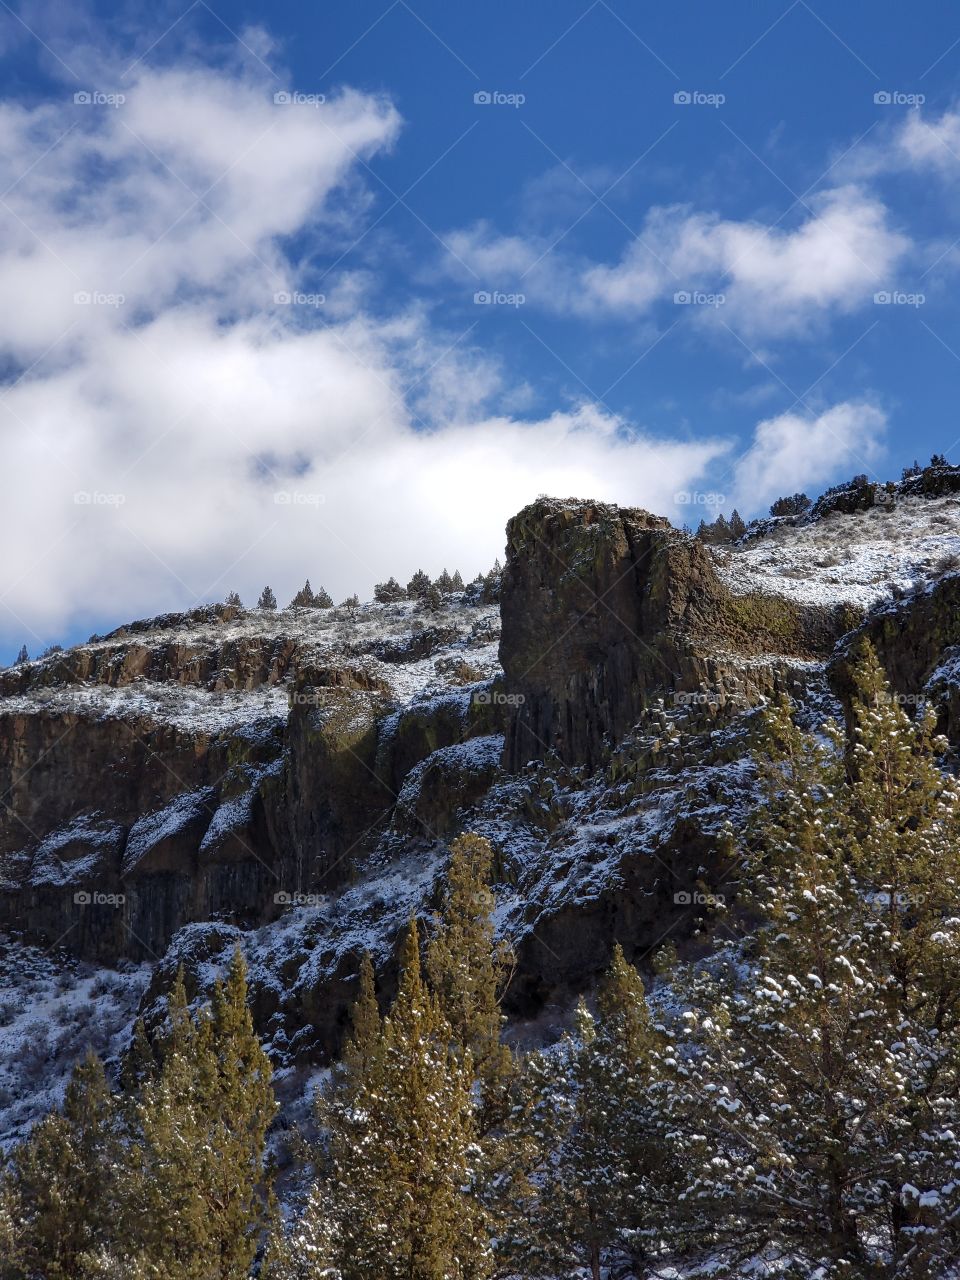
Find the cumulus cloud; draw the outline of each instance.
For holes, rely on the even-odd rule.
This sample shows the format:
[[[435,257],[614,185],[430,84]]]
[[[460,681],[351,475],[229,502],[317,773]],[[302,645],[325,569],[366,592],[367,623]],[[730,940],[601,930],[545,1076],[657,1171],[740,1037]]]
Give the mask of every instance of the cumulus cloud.
[[[872,300],[872,294],[890,281],[891,273],[909,248],[909,238],[891,226],[885,204],[858,185],[844,185],[811,198],[807,212],[795,227],[768,226],[758,221],[727,219],[683,205],[652,208],[620,260],[612,264],[584,263],[545,237],[498,236],[483,222],[453,237],[456,254],[481,277],[523,288],[532,302],[557,310],[597,316],[635,317],[650,313],[657,304],[673,304],[676,294],[704,294],[720,299],[716,306],[691,306],[687,317],[704,324],[723,320],[751,335],[799,335],[833,315],[850,313]]]
[[[540,491],[586,494],[663,509],[725,449],[722,443],[669,444],[644,437],[610,414],[586,405],[523,422],[490,408],[511,398],[495,365],[453,334],[436,332],[416,308],[383,318],[365,313],[363,280],[348,275],[321,298],[299,281],[286,249],[299,235],[347,247],[369,197],[359,179],[360,159],[393,144],[401,123],[390,103],[346,90],[321,107],[273,103],[271,88],[249,73],[184,66],[141,71],[121,106],[70,103],[0,109],[0,300],[0,356],[9,375],[0,402],[0,486],[8,570],[0,595],[0,627],[9,642],[48,640],[85,620],[96,625],[213,598],[236,586],[249,600],[267,580],[286,598],[307,574],[341,597],[388,574],[455,566],[474,573],[501,551],[504,520]]]
[[[758,423],[750,448],[738,461],[735,472],[736,498],[739,507],[752,512],[764,509],[775,497],[801,489],[821,486],[838,474],[869,473],[880,452],[887,417],[879,407],[865,400],[839,403],[817,415],[786,412]]]

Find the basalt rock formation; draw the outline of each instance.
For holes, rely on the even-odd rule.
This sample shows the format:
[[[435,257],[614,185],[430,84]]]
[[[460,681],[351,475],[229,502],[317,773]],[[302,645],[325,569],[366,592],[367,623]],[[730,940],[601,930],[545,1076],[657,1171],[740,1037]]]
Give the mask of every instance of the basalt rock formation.
[[[591,501],[539,499],[510,520],[499,608],[456,593],[436,612],[409,601],[344,609],[246,611],[218,606],[136,623],[80,647],[0,672],[0,925],[110,965],[128,958],[157,964],[143,1008],[160,1017],[162,992],[180,962],[198,989],[239,941],[249,954],[257,1021],[279,1061],[335,1053],[362,951],[372,952],[388,994],[397,936],[412,912],[430,912],[441,887],[446,841],[465,828],[488,836],[496,852],[497,923],[515,943],[519,966],[508,997],[512,1011],[527,1016],[591,984],[617,940],[642,963],[665,936],[681,941],[737,892],[728,829],[742,823],[754,802],[752,753],[759,705],[782,690],[795,696],[807,721],[842,712],[856,642],[870,637],[904,700],[932,699],[953,742],[960,739],[960,505],[954,479],[900,485],[839,493],[809,516],[766,521],[734,546],[708,546],[657,516]]]

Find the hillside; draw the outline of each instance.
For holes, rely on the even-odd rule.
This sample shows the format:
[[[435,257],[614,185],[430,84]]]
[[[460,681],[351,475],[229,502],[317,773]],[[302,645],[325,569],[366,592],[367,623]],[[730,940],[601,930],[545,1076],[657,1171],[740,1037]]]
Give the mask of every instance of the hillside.
[[[510,520],[499,607],[450,594],[436,611],[408,601],[346,608],[260,611],[214,606],[134,623],[70,650],[0,672],[1,920],[7,996],[0,1042],[0,1138],[8,1142],[47,1106],[87,1036],[115,1066],[138,1006],[153,1019],[181,962],[191,995],[206,989],[238,940],[248,956],[256,1024],[290,1088],[336,1055],[363,950],[371,951],[385,991],[392,989],[397,936],[409,918],[435,904],[448,840],[463,830],[486,835],[496,850],[497,925],[519,956],[507,1003],[518,1035],[550,1036],[576,993],[592,986],[618,940],[641,969],[665,938],[694,953],[713,901],[736,897],[736,868],[725,859],[724,828],[741,822],[755,801],[752,747],[757,709],[780,689],[792,693],[811,727],[827,713],[843,715],[851,637],[868,633],[904,703],[930,698],[954,745],[960,734],[960,500],[953,471],[822,504],[809,516],[758,524],[737,545],[708,546],[648,513],[579,500],[540,499]],[[48,1005],[71,1034],[37,1035]]]

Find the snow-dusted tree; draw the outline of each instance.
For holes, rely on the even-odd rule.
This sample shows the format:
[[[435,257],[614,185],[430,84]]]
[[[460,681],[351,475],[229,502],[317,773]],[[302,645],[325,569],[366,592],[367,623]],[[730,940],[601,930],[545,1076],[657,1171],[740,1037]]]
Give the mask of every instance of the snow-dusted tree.
[[[464,590],[464,582],[461,574],[458,570],[453,573],[451,580],[451,589],[455,592],[460,592]]]
[[[703,1251],[715,1250],[733,1269],[763,1252],[790,1260],[788,1274],[900,1278],[939,1275],[958,1256],[960,1137],[956,1123],[960,1050],[960,787],[938,767],[933,717],[921,716],[915,725],[890,695],[874,653],[866,651],[856,671],[850,743],[834,725],[820,738],[803,734],[792,724],[788,704],[772,710],[762,754],[769,789],[752,837],[743,850],[744,905],[761,921],[742,960],[719,961],[691,980],[688,1057],[677,1056],[677,1089],[671,1100],[679,1154],[692,1173],[683,1197],[689,1235]]]
[[[16,1207],[21,1271],[15,1274],[61,1280],[78,1276],[82,1254],[106,1244],[118,1228],[120,1180],[124,1143],[120,1113],[99,1059],[91,1053],[76,1068],[67,1089],[62,1110],[49,1115],[37,1125],[26,1142],[13,1153],[7,1189]]]
[[[324,587],[322,586],[314,592],[313,601],[314,608],[329,608],[333,607],[333,599]]]
[[[386,582],[375,584],[374,591],[374,597],[377,602],[384,603],[390,603],[402,600],[407,598],[407,591],[391,576]]]
[[[360,603],[358,595],[355,593],[347,597],[341,602],[340,608],[355,609],[359,607]]]
[[[275,610],[277,607],[277,602],[275,594],[269,586],[265,586],[261,593],[257,603],[257,608],[263,610]]]
[[[237,591],[231,589],[227,595],[224,602],[226,606],[242,609],[243,607],[242,599]]]
[[[641,977],[616,946],[611,967],[599,988],[595,1018],[581,1001],[574,1034],[559,1050],[531,1062],[531,1078],[540,1097],[531,1115],[542,1154],[535,1211],[529,1216],[532,1229],[525,1242],[526,1266],[537,1274],[569,1274],[573,1268],[588,1266],[594,1280],[599,1280],[603,1260],[630,1258],[638,1275],[661,1251],[681,1183],[673,1156],[668,1103],[672,1086],[664,1064],[669,1057],[670,1041],[650,1018]]]
[[[443,607],[443,596],[439,588],[436,583],[432,583],[420,600],[420,606],[428,612],[439,612]]]
[[[418,599],[423,597],[429,589],[431,584],[431,580],[428,574],[422,570],[418,570],[412,577],[407,586],[407,594],[410,599]]]
[[[28,649],[27,649],[26,645],[22,645],[15,660],[15,665],[21,665],[30,661]]]

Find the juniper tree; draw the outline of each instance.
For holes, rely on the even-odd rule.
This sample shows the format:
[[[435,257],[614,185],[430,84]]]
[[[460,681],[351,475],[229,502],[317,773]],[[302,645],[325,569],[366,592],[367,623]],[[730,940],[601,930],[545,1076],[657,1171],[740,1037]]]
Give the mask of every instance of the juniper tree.
[[[275,594],[269,586],[265,586],[261,593],[257,604],[257,608],[263,610],[275,610],[277,607],[277,602]]]
[[[15,660],[15,665],[22,665],[30,661],[28,650],[26,645],[22,645]]]
[[[289,608],[312,608],[315,604],[315,597],[308,578],[307,578],[303,587],[299,589],[291,601]]]
[[[435,581],[436,588],[444,595],[450,594],[453,589],[453,579],[445,567]]]
[[[558,1050],[531,1063],[530,1081],[538,1096],[530,1115],[541,1155],[535,1208],[521,1255],[534,1274],[563,1272],[585,1265],[598,1280],[605,1257],[631,1257],[638,1272],[658,1252],[664,1226],[674,1207],[679,1175],[670,1152],[670,1128],[664,1105],[670,1091],[663,1066],[669,1041],[652,1023],[639,973],[625,959],[618,944],[610,968],[599,988],[597,1017],[592,1016],[582,1000],[578,1007],[574,1034]]]
[[[856,671],[850,742],[832,725],[820,739],[799,732],[785,703],[769,714],[763,750],[768,796],[743,854],[744,905],[762,922],[750,941],[747,964],[718,962],[692,981],[688,1056],[677,1058],[677,1088],[672,1097],[681,1154],[693,1173],[680,1203],[687,1207],[689,1235],[703,1248],[719,1249],[733,1268],[770,1247],[788,1256],[796,1275],[914,1277],[933,1274],[958,1253],[960,1143],[956,1131],[960,1005],[960,925],[955,908],[960,875],[960,788],[938,769],[931,717],[913,724],[887,691],[875,657],[868,651]]]
[[[239,593],[232,589],[227,595],[224,602],[226,606],[242,609],[243,607],[242,601]]]
[[[324,587],[322,586],[314,593],[313,602],[314,607],[324,609],[333,607],[333,599]]]
[[[381,603],[390,603],[400,601],[407,598],[407,591],[392,576],[385,582],[376,584],[374,588],[374,599]]]
[[[431,580],[428,574],[422,570],[418,570],[413,576],[409,582],[406,589],[409,599],[418,599],[423,597],[429,589],[431,585]]]
[[[335,1096],[323,1114],[330,1130],[330,1164],[327,1184],[334,1207],[333,1233],[343,1280],[448,1280],[481,1280],[491,1274],[492,1262],[485,1217],[477,1197],[471,1194],[476,1133],[471,1089],[473,1064],[452,1050],[453,1031],[422,979],[417,925],[412,921],[403,945],[400,983],[395,1004],[382,1026],[371,1061],[349,1097]]]
[[[276,1110],[269,1062],[255,1034],[247,1002],[246,970],[239,948],[230,962],[226,981],[217,981],[211,1008],[191,1017],[180,973],[170,997],[171,1026],[159,1075],[145,1084],[137,1112],[142,1141],[133,1179],[133,1199],[141,1224],[128,1252],[157,1280],[239,1280],[248,1276],[268,1214],[263,1155],[266,1130]]]
[[[458,1052],[468,1051],[483,1089],[484,1104],[498,1114],[503,1106],[502,1092],[511,1075],[512,1059],[509,1049],[500,1042],[504,1019],[499,1005],[513,971],[514,957],[509,944],[496,942],[492,917],[495,901],[490,885],[493,866],[493,849],[487,839],[467,832],[451,843],[442,905],[434,920],[426,951],[425,970],[430,987],[452,1029]]]
[[[60,1111],[51,1113],[37,1125],[27,1140],[14,1152],[6,1194],[16,1206],[22,1276],[42,1275],[49,1280],[66,1280],[79,1275],[83,1254],[107,1243],[118,1227],[120,1189],[118,1173],[122,1163],[124,1143],[119,1110],[99,1059],[92,1052],[75,1068]]]

